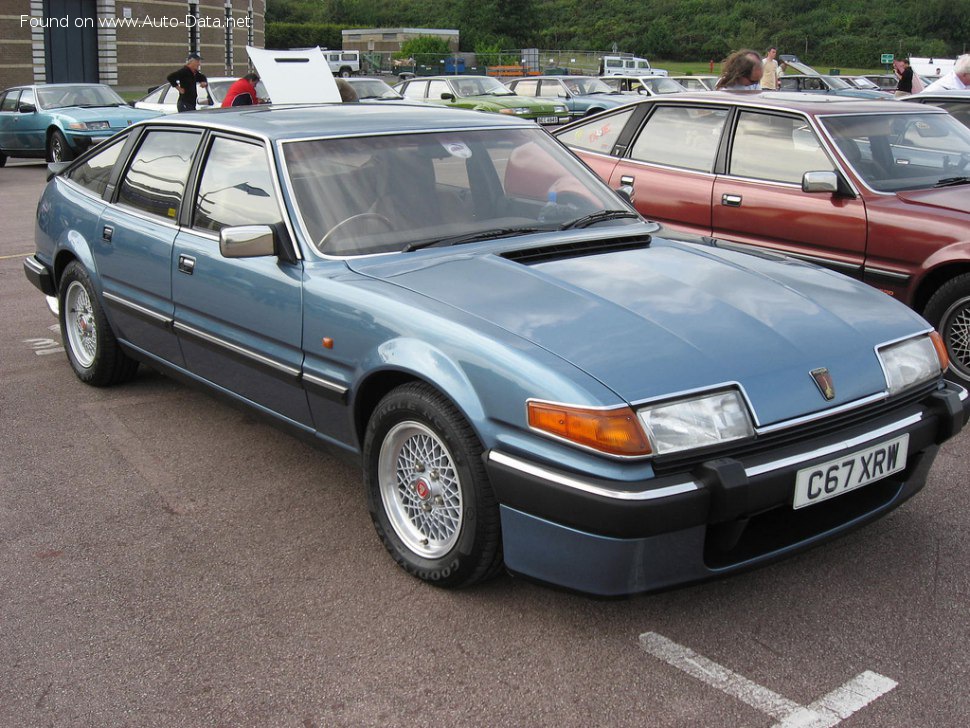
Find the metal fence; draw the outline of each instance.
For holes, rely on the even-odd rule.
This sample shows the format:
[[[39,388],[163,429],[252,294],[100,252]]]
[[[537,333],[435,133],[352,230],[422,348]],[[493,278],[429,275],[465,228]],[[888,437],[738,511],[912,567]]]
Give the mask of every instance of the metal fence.
[[[517,76],[533,74],[576,75],[597,75],[602,57],[607,51],[562,51],[535,49],[515,49],[485,54],[465,53],[461,52],[449,54],[422,54],[419,59],[398,59],[389,51],[361,51],[361,74],[390,75],[411,74],[420,76],[443,75],[512,75]]]

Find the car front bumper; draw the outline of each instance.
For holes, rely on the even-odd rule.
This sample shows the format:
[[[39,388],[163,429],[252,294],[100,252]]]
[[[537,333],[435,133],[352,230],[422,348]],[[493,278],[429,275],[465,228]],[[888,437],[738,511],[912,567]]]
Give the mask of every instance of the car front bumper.
[[[505,563],[511,572],[579,591],[606,596],[643,592],[711,578],[779,559],[868,523],[891,511],[922,488],[940,444],[961,430],[970,415],[970,399],[960,386],[949,383],[920,400],[857,425],[849,425],[753,455],[712,459],[642,483],[616,483],[561,471],[492,449],[485,461],[501,510]],[[796,472],[904,434],[909,436],[906,469],[823,502],[796,510],[792,508]]]

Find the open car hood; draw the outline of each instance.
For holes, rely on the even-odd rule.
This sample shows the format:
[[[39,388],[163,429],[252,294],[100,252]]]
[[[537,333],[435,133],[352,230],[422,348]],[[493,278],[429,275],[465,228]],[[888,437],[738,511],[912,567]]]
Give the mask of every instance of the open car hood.
[[[717,248],[656,239],[649,243],[604,253],[530,261],[517,253],[454,255],[407,255],[347,261],[353,270],[420,293],[501,327],[553,353],[592,376],[631,403],[695,389],[737,383],[746,391],[760,425],[784,421],[885,391],[886,383],[874,347],[928,329],[928,325],[910,310],[876,290],[830,271],[776,256],[755,256]],[[827,366],[833,377],[837,398],[826,403],[809,372]]]
[[[259,49],[247,45],[247,53],[274,104],[341,102],[341,97],[331,70],[319,47],[313,49],[280,51]]]

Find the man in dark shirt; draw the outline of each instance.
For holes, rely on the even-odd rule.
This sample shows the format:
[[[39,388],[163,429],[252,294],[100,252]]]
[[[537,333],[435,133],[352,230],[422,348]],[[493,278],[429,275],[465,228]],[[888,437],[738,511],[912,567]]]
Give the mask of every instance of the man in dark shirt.
[[[179,112],[196,110],[197,99],[198,95],[197,85],[203,88],[207,88],[207,78],[200,72],[201,60],[200,54],[190,52],[184,66],[169,75],[167,79],[170,84],[178,89],[179,95],[177,106]]]

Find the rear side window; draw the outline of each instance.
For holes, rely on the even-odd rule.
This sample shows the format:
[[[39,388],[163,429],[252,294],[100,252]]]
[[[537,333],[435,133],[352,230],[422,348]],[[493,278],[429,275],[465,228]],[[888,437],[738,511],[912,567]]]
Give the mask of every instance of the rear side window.
[[[633,112],[632,107],[631,109],[575,127],[572,131],[559,137],[560,141],[571,147],[606,154],[610,154],[623,129]]]
[[[200,138],[199,133],[156,130],[147,133],[141,143],[119,185],[118,202],[144,212],[163,217],[173,222],[177,220],[188,176]]]
[[[633,145],[630,154],[631,158],[641,161],[706,172],[711,172],[727,114],[727,109],[663,106],[659,106],[650,116]]]
[[[273,224],[283,221],[274,191],[273,181],[265,149],[262,145],[238,140],[217,137],[212,143],[203,172],[195,205],[194,227],[217,232],[226,226]]]
[[[100,151],[91,157],[87,161],[71,170],[68,175],[69,179],[100,197],[104,193],[113,168],[128,138],[127,136]]]
[[[513,89],[516,94],[522,96],[535,96],[538,86],[538,81],[532,80],[530,81],[522,81],[517,83]]]

